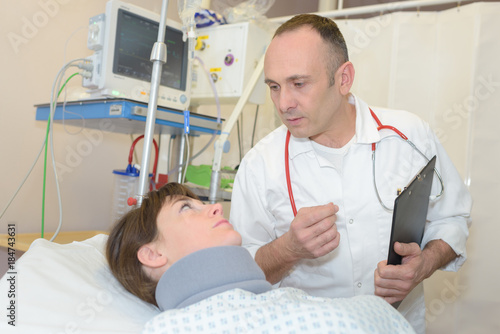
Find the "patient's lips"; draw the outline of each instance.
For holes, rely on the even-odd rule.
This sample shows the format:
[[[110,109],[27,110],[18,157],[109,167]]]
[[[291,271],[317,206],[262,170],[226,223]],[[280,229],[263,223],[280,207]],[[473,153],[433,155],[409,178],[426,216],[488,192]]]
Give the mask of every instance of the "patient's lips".
[[[229,222],[228,220],[224,219],[223,219],[219,221],[215,224],[214,224],[212,228],[215,228],[221,225],[227,224],[232,226]]]

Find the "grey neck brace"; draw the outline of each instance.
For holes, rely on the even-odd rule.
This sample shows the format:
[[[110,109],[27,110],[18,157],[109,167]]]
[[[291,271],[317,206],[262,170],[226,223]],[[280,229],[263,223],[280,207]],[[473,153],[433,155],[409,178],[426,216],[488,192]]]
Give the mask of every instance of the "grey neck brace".
[[[237,288],[258,294],[271,290],[271,284],[265,280],[265,275],[245,248],[238,246],[222,246],[205,249],[195,252],[181,259],[172,265],[162,276],[157,285],[155,297],[161,311],[176,308],[182,308],[222,292]]]

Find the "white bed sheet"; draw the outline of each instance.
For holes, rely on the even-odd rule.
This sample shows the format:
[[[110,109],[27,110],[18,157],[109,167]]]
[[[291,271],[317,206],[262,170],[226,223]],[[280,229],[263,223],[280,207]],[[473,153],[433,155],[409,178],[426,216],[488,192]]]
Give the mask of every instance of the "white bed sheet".
[[[9,298],[8,292],[11,288],[9,278],[13,275],[5,274],[0,281],[0,298],[2,311],[0,315],[0,333],[54,334],[65,333],[140,333],[145,323],[159,313],[158,309],[125,291],[110,272],[104,254],[104,247],[108,236],[101,234],[85,241],[62,245],[42,239],[35,240],[29,250],[16,262],[15,271],[16,284],[15,289],[16,299]],[[9,324],[8,312],[7,308],[13,299],[15,303],[15,327]]]

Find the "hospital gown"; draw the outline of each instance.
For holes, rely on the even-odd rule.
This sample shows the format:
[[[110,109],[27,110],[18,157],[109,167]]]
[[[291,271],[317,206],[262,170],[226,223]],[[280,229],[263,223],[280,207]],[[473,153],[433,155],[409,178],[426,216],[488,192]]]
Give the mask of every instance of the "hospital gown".
[[[307,295],[304,291],[292,288],[280,288],[261,294],[256,294],[239,289],[230,290],[213,296],[181,309],[173,309],[162,312],[147,323],[142,334],[179,333],[225,333],[229,334],[238,333],[343,333],[414,333],[409,323],[394,309],[381,298],[373,296],[362,296],[350,298],[329,299]]]

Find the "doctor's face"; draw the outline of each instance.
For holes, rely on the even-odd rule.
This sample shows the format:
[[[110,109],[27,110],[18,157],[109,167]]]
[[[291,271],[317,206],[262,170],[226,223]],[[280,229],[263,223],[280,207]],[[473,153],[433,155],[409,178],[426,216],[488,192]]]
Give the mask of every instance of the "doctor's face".
[[[157,241],[164,249],[171,264],[185,256],[199,250],[211,247],[231,245],[241,246],[241,237],[239,233],[234,230],[232,225],[224,218],[221,204],[205,204],[198,200],[184,196],[178,196],[164,204],[157,218],[157,223],[159,236]]]
[[[270,89],[271,97],[282,121],[294,136],[301,138],[314,137],[328,132],[332,126],[336,112],[339,108],[341,97],[338,87],[340,81],[335,73],[335,84],[330,86],[330,74],[328,64],[333,56],[319,34],[307,25],[295,30],[282,33],[272,40],[266,52],[264,69],[266,82]]]

